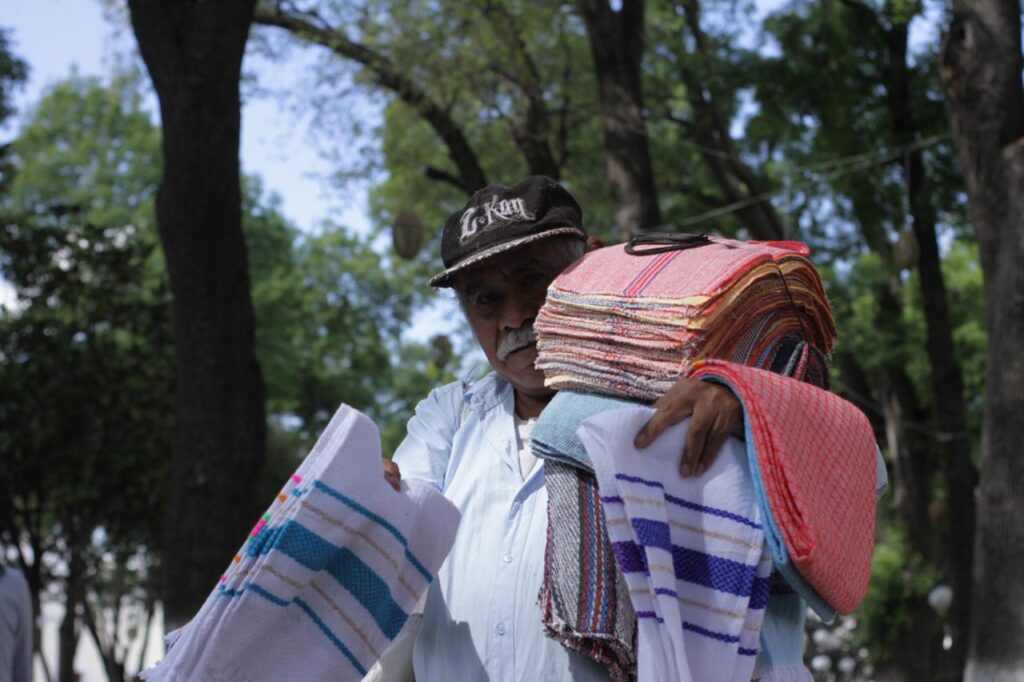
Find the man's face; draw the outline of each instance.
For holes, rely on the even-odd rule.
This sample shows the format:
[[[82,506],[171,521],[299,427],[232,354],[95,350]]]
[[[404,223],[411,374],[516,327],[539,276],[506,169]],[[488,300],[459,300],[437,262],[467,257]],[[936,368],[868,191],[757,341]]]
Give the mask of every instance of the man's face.
[[[518,391],[532,397],[543,398],[554,393],[544,386],[544,375],[533,366],[537,356],[532,327],[535,318],[545,299],[548,284],[573,261],[565,249],[553,248],[552,240],[541,241],[495,257],[469,269],[459,277],[457,286],[470,324],[476,338],[492,367]]]

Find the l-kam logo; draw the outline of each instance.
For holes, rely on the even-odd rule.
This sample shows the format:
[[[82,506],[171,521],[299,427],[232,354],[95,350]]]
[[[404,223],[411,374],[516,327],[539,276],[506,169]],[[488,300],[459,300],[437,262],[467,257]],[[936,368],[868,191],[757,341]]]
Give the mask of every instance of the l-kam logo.
[[[525,201],[521,198],[504,199],[499,201],[497,195],[492,195],[489,202],[481,206],[470,208],[465,211],[460,220],[461,233],[460,238],[460,244],[464,244],[486,232],[509,223],[534,220],[535,216],[526,209]]]

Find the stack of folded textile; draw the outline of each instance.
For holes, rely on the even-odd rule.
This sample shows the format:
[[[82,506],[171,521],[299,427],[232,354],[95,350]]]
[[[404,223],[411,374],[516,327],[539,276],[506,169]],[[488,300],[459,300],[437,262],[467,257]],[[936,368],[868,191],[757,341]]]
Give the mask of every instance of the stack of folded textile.
[[[378,431],[368,418],[348,406],[341,406],[310,453],[255,526],[197,615],[175,635],[166,659],[143,674],[143,679],[160,682],[293,680],[361,680],[402,627],[449,551],[459,522],[459,511],[431,486],[412,480],[397,493],[383,478]]]
[[[694,361],[710,357],[728,359],[744,365],[770,367],[784,344],[798,337],[826,356],[835,344],[836,332],[820,277],[807,259],[808,247],[794,242],[743,242],[714,237],[698,247],[656,251],[652,256],[620,246],[603,248],[586,255],[553,282],[535,324],[538,335],[538,367],[546,373],[548,386],[648,400],[657,400]]]

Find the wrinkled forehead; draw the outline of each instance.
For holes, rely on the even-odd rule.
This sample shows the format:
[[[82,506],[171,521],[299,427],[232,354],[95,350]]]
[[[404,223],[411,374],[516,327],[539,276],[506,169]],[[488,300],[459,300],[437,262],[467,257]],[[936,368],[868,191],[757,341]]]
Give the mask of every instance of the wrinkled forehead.
[[[467,269],[455,278],[455,288],[460,291],[465,291],[485,283],[494,283],[515,279],[517,275],[533,273],[544,273],[553,277],[558,275],[571,261],[564,252],[555,245],[556,240],[544,240],[524,247],[499,254]]]

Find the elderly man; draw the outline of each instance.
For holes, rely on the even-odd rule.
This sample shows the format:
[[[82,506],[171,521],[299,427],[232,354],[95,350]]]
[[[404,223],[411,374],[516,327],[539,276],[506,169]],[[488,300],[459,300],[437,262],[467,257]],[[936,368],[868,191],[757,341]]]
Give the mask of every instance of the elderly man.
[[[422,479],[437,487],[462,511],[462,521],[453,549],[429,591],[413,657],[417,680],[606,680],[608,674],[594,662],[544,637],[538,598],[543,574],[547,499],[543,469],[530,452],[529,437],[533,422],[554,395],[535,366],[536,348],[532,325],[552,280],[589,248],[600,246],[583,229],[581,209],[569,192],[549,178],[531,177],[511,186],[491,186],[477,192],[462,210],[449,217],[443,228],[441,248],[445,270],[430,280],[432,286],[454,288],[476,338],[494,371],[469,387],[457,382],[435,389],[418,407],[408,426],[408,435],[395,454],[388,476]],[[680,444],[682,475],[701,473],[741,421],[739,402],[723,387],[682,378],[656,405],[656,413],[636,437],[637,447],[645,447],[670,425],[692,416],[686,444]]]

